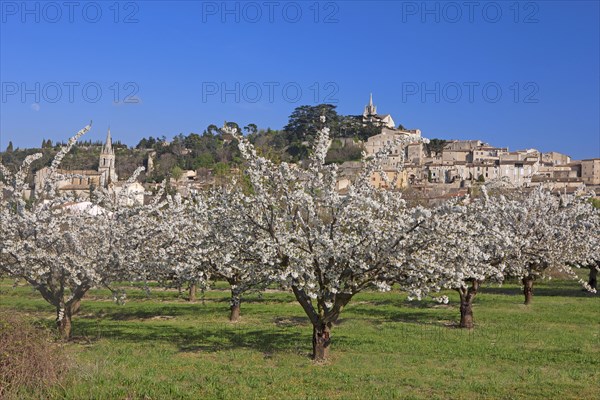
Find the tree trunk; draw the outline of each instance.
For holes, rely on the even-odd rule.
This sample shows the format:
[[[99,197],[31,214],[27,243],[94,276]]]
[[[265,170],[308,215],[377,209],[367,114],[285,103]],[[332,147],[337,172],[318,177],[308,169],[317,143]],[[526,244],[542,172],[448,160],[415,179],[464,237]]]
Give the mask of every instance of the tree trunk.
[[[588,283],[591,288],[595,290],[597,290],[597,279],[598,269],[596,268],[600,268],[600,262],[599,262],[594,266],[595,265],[590,266],[590,270]]]
[[[525,298],[524,304],[527,305],[531,304],[533,293],[533,281],[534,283],[533,277],[529,276],[527,276],[522,279],[523,286],[523,290]]]
[[[239,321],[240,317],[240,311],[241,298],[240,294],[237,291],[233,290],[231,291],[230,320],[231,322],[235,322]]]
[[[71,310],[67,307],[57,307],[57,317],[56,322],[58,330],[60,337],[64,340],[69,340],[71,336],[72,324],[72,315]]]
[[[329,354],[329,348],[331,341],[330,337],[331,329],[331,323],[326,324],[320,323],[313,327],[313,354],[312,356],[315,361],[323,361],[327,359]]]
[[[460,321],[460,327],[463,328],[471,329],[474,327],[473,318],[472,301],[467,300],[461,298],[460,311],[461,316]]]
[[[476,281],[471,281],[471,288],[462,288],[458,289],[460,296],[460,328],[473,329],[474,326],[473,311],[472,305],[480,284],[480,282]]]
[[[343,308],[348,304],[354,293],[339,293],[334,296],[334,302],[333,307],[326,312],[322,314],[323,306],[319,306],[319,313],[317,313],[312,303],[311,299],[304,290],[293,285],[292,288],[296,298],[309,318],[313,326],[313,336],[312,340],[313,348],[312,358],[316,361],[322,361],[328,358],[331,341],[331,334],[332,325],[338,318]]]
[[[60,337],[64,340],[68,340],[71,338],[72,328],[72,316],[76,314],[79,310],[81,302],[81,300],[76,298],[72,300],[61,305],[57,306],[57,315],[56,322]]]
[[[238,322],[240,318],[240,305],[239,303],[237,304],[232,304],[231,308],[230,317],[230,321],[233,322]]]
[[[190,283],[189,288],[189,296],[188,300],[191,302],[196,301],[197,295],[197,286],[195,282],[194,283]]]

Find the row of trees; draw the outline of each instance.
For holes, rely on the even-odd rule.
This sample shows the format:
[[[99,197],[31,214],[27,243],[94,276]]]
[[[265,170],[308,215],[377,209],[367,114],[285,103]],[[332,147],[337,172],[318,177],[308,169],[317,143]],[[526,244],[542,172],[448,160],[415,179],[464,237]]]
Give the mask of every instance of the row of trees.
[[[331,343],[332,327],[354,295],[366,289],[389,290],[394,285],[416,299],[437,295],[441,289],[452,289],[460,293],[460,327],[473,328],[473,301],[484,281],[501,283],[510,276],[523,280],[526,303],[531,302],[533,282],[546,276],[550,270],[559,270],[578,280],[573,268],[588,267],[592,278],[600,266],[600,214],[582,193],[576,196],[556,195],[542,188],[507,196],[483,187],[481,197],[452,200],[437,208],[408,205],[400,192],[375,188],[369,183],[373,174],[380,173],[383,180],[391,180],[381,169],[382,161],[395,143],[363,164],[362,171],[345,195],[336,191],[337,165],[324,162],[331,141],[327,126],[319,130],[307,166],[273,162],[257,154],[254,146],[233,126],[221,128],[235,139],[249,180],[185,198],[165,194],[164,187],[149,204],[130,206],[124,190],[118,195],[99,188],[90,202],[74,203],[58,195],[53,184],[59,180],[58,165],[87,127],[74,136],[55,158],[44,194],[28,204],[23,200],[24,178],[35,155],[28,157],[16,175],[3,168],[4,190],[0,211],[3,238],[0,247],[0,267],[6,274],[26,280],[56,309],[58,329],[66,339],[71,335],[71,321],[88,289],[101,285],[110,288],[114,281],[178,281],[206,287],[213,277],[227,281],[231,287],[231,321],[240,317],[240,303],[245,292],[275,285],[292,292],[313,326],[313,358],[326,359]],[[594,280],[580,283],[593,292]],[[125,294],[114,291],[116,301],[122,301]],[[139,169],[128,182],[135,182]],[[443,295],[437,300],[447,302]]]

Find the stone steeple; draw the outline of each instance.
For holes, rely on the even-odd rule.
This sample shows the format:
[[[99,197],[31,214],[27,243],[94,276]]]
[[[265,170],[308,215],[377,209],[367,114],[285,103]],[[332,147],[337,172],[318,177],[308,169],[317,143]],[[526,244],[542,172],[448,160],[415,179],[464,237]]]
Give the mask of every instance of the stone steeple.
[[[376,115],[377,113],[376,107],[377,106],[373,105],[372,93],[371,92],[370,97],[369,104],[366,106],[365,107],[363,114],[363,116],[368,117],[366,116]]]
[[[107,134],[105,143],[102,148],[100,156],[98,172],[102,173],[101,182],[101,186],[106,186],[110,183],[116,183],[118,179],[115,168],[115,154],[114,149],[112,146],[112,140],[111,133],[109,127]]]
[[[114,150],[112,148],[112,140],[110,131],[110,127],[109,126],[105,143],[103,150],[103,152],[107,153],[111,153],[114,154]]]

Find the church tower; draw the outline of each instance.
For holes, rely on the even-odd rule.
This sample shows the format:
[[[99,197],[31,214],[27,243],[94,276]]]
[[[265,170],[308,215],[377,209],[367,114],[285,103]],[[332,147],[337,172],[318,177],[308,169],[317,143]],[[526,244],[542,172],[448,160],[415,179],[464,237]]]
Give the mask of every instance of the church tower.
[[[101,181],[101,186],[106,186],[110,183],[116,183],[118,178],[116,174],[115,165],[115,155],[114,150],[112,146],[112,140],[110,131],[110,127],[107,134],[106,141],[102,149],[100,156],[98,172],[102,174]]]
[[[365,117],[373,116],[377,114],[376,106],[373,103],[372,94],[371,92],[370,97],[369,104],[366,106],[365,107],[363,114],[364,118]]]

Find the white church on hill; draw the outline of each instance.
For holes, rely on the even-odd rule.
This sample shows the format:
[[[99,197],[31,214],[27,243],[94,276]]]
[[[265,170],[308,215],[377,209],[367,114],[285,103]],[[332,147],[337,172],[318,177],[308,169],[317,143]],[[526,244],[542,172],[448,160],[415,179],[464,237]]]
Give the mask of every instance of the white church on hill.
[[[393,119],[390,114],[377,114],[377,109],[373,102],[373,98],[371,93],[369,103],[365,108],[363,114],[363,123],[371,122],[383,127],[380,134],[369,137],[365,144],[365,150],[368,156],[372,156],[381,150],[386,146],[392,143],[398,138],[413,138],[418,139],[421,135],[420,129],[409,130],[396,128]],[[386,165],[394,166],[398,165],[401,155],[399,154],[400,148],[396,148],[386,161]]]
[[[362,119],[363,123],[372,123],[378,126],[382,126],[391,129],[395,129],[395,124],[390,114],[380,115],[382,114],[377,114],[377,107],[373,103],[373,98],[372,93],[370,95],[369,104],[365,106],[364,111],[362,115]]]

